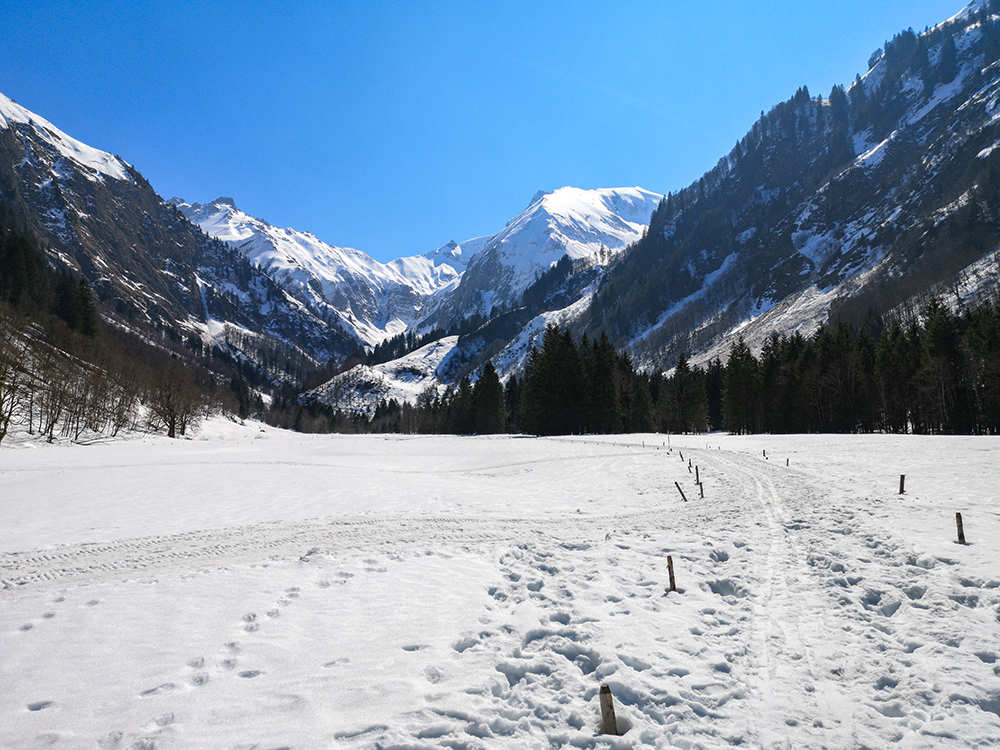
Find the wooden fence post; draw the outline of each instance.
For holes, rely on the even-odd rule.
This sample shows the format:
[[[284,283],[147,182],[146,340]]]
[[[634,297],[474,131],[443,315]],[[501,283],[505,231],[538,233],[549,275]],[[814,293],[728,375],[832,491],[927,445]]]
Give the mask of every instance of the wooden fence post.
[[[668,555],[667,557],[669,580],[669,591],[675,593],[676,589],[674,571],[672,556]]]
[[[682,498],[684,502],[687,502],[687,499],[683,491],[678,482],[675,481],[675,485],[681,495]]]
[[[700,484],[699,471],[699,467],[695,465],[694,470],[696,480],[696,484]]]
[[[958,538],[958,543],[962,545],[966,545],[967,544],[964,532],[963,522],[961,512],[956,513],[956,519]]]
[[[905,475],[901,474],[899,481],[899,490],[898,494],[902,495],[904,493]]]
[[[602,734],[618,736],[618,732],[612,694],[609,686],[605,683],[600,686],[600,698],[602,717]]]
[[[704,487],[703,483],[699,483],[700,484],[698,484],[700,496],[699,494],[700,499],[704,499]]]

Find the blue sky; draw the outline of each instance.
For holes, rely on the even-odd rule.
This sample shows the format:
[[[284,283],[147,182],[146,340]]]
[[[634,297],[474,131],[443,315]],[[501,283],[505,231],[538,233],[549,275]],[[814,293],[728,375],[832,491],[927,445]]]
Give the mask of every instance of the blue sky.
[[[541,188],[641,186],[660,193],[684,187],[714,165],[765,111],[805,84],[814,96],[863,72],[870,53],[905,27],[921,31],[961,11],[963,0],[858,0],[749,2],[668,0],[640,2],[324,2],[34,1],[0,5],[0,91],[87,144],[118,154],[137,167],[162,196],[205,202],[221,195],[232,197],[241,208],[274,224],[310,231],[331,244],[355,247],[383,261],[500,230]]]

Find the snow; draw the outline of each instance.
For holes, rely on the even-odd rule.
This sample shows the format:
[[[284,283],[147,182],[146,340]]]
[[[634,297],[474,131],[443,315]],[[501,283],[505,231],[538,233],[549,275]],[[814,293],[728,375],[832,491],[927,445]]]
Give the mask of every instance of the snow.
[[[663,196],[637,187],[586,190],[572,187],[564,187],[549,193],[538,192],[525,210],[506,225],[469,264],[470,271],[478,265],[490,262],[498,263],[507,276],[499,289],[498,302],[510,304],[545,271],[565,255],[573,259],[594,259],[602,247],[614,254],[639,239],[648,227],[650,217]],[[494,287],[500,285],[500,280],[495,280]]]
[[[961,73],[950,83],[942,85],[938,85],[925,105],[915,112],[910,114],[907,121],[911,125],[918,122],[924,118],[940,104],[950,100],[959,94],[963,93],[964,87],[968,73],[967,69],[963,69]]]
[[[1000,522],[995,492],[1000,476],[1000,445],[995,438],[888,436],[676,436],[648,435],[579,438],[310,436],[216,420],[194,440],[138,439],[52,446],[21,436],[2,448],[0,562],[0,747],[209,748],[859,747],[945,748],[993,746],[1000,742],[1000,573],[997,568]],[[599,684],[611,685],[623,737],[597,736]],[[955,543],[955,512],[962,512],[969,546]],[[667,594],[667,554],[673,558],[678,591]],[[706,497],[700,500],[687,461],[698,466]],[[899,474],[906,474],[906,495],[897,495]]]
[[[704,365],[716,358],[725,363],[732,346],[740,336],[755,354],[759,354],[770,334],[775,331],[787,335],[797,333],[807,338],[817,331],[821,325],[827,323],[830,305],[842,291],[836,286],[822,290],[812,285],[802,291],[788,297],[769,308],[760,300],[748,318],[742,321],[700,353],[693,355],[689,360],[692,365]]]
[[[395,400],[399,403],[415,404],[421,394],[428,390],[443,392],[446,383],[450,381],[445,372],[450,357],[458,344],[459,336],[449,336],[437,340],[394,360],[373,366],[359,365],[305,394],[307,401],[313,398],[341,409],[364,414],[370,418],[381,401]]]
[[[630,347],[634,347],[647,339],[673,316],[679,312],[687,305],[704,297],[718,279],[728,272],[737,259],[737,253],[730,253],[715,270],[705,275],[702,286],[696,291],[676,303],[663,313],[655,323],[635,336],[630,342]]]
[[[422,255],[402,258],[383,264],[356,249],[327,244],[309,232],[275,227],[240,210],[232,199],[223,197],[206,204],[190,204],[177,197],[169,201],[210,236],[235,246],[255,265],[261,268],[298,299],[321,313],[336,316],[342,320],[346,330],[368,344],[374,345],[403,331],[419,317],[423,301],[453,285],[461,275],[468,261],[485,243],[488,238],[476,238],[459,244],[453,242]]]
[[[862,154],[858,158],[858,162],[866,168],[870,169],[880,165],[886,153],[886,148],[898,131],[894,131],[890,136]]]
[[[98,180],[100,174],[117,180],[132,181],[127,171],[128,165],[117,157],[89,146],[67,135],[46,120],[25,109],[0,93],[0,129],[6,129],[13,123],[30,124],[38,137],[54,148],[64,157],[85,168],[81,173],[91,180]]]

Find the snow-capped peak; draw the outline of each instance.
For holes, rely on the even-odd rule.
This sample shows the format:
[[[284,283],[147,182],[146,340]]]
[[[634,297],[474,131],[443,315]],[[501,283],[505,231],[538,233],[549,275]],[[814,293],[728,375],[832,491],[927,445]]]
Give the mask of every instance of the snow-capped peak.
[[[63,156],[83,168],[80,172],[90,180],[100,180],[102,175],[118,180],[131,181],[126,163],[117,157],[89,146],[65,134],[49,122],[26,109],[4,95],[0,93],[0,129],[5,129],[16,123],[31,125],[37,137],[54,148]]]
[[[473,285],[496,302],[511,304],[543,272],[565,255],[575,259],[588,258],[596,264],[604,264],[615,254],[641,237],[662,196],[638,187],[587,190],[573,187],[564,187],[552,192],[539,191],[527,208],[511,220],[501,232],[489,240],[483,252],[470,261],[462,286]]]
[[[467,261],[484,243],[478,239],[459,245],[453,242],[426,254],[403,258],[384,264],[355,249],[327,244],[310,233],[289,228],[277,228],[240,210],[232,198],[220,197],[206,204],[189,203],[177,197],[170,200],[189,219],[209,235],[235,246],[297,299],[324,315],[331,315],[340,319],[344,328],[367,344],[376,344],[405,330],[419,315],[427,298],[456,281],[464,270]]]

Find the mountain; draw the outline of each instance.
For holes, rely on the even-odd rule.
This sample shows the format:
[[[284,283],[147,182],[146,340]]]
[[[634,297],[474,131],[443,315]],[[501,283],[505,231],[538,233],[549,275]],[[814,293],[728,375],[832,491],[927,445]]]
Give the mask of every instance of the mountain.
[[[868,71],[848,87],[837,86],[825,97],[813,97],[804,87],[765,114],[727,156],[694,184],[662,199],[644,191],[580,191],[569,188],[538,196],[471,260],[465,274],[427,321],[439,324],[473,312],[488,315],[498,306],[502,314],[461,337],[452,356],[466,365],[450,369],[452,379],[471,373],[489,357],[502,375],[518,371],[550,322],[594,338],[604,333],[646,370],[669,369],[684,352],[695,362],[727,357],[730,345],[742,336],[758,351],[772,332],[809,335],[834,318],[871,327],[915,314],[934,293],[959,307],[998,292],[1000,278],[1000,1],[977,0],[953,18],[923,33],[902,31],[871,59]]]
[[[414,336],[440,329],[466,332],[457,372],[469,371],[513,338],[539,311],[575,301],[583,279],[590,279],[629,243],[639,239],[660,196],[638,188],[541,192],[497,234],[445,245],[427,253],[381,264],[357,250],[329,245],[307,232],[277,228],[238,209],[232,199],[220,198],[207,204],[162,199],[135,168],[118,157],[83,144],[6,97],[0,96],[0,198],[47,250],[51,263],[66,266],[87,279],[102,302],[102,313],[121,327],[168,337],[199,352],[217,351],[283,378],[291,360],[314,364],[343,362],[362,345],[370,347],[405,332]],[[565,284],[562,261],[576,263],[573,284]],[[509,310],[517,311],[477,332],[487,317]],[[534,289],[531,305],[523,305],[522,294]]]
[[[980,272],[1000,240],[1000,2],[979,0],[948,21],[919,35],[908,29],[895,37],[870,60],[870,69],[847,88],[836,86],[827,97],[814,97],[804,88],[762,117],[719,164],[691,186],[667,197],[652,216],[648,235],[629,248],[608,270],[588,307],[572,318],[577,333],[605,333],[647,368],[670,367],[682,351],[695,354],[697,361],[724,354],[738,335],[759,347],[770,331],[810,333],[832,316],[858,324],[871,315],[908,315],[932,294],[964,286],[966,300],[995,288],[995,277]]]
[[[810,334],[833,318],[877,329],[888,318],[907,318],[935,293],[957,307],[996,292],[1000,239],[1000,0],[977,0],[956,16],[926,32],[901,31],[871,58],[867,73],[818,97],[804,87],[766,113],[716,166],[693,184],[666,197],[638,188],[542,191],[497,233],[383,264],[354,249],[331,246],[306,232],[278,228],[239,210],[230,198],[201,204],[162,200],[129,163],[84,145],[5,97],[0,97],[0,197],[47,248],[51,262],[67,264],[89,279],[109,312],[122,325],[144,326],[201,348],[218,347],[280,375],[292,359],[340,366],[363,345],[370,351],[386,340],[393,355],[451,333],[447,359],[431,362],[442,346],[396,361],[354,375],[355,392],[373,399],[406,392],[418,369],[421,387],[453,383],[491,359],[503,376],[517,371],[548,323],[594,338],[604,334],[645,370],[668,369],[685,352],[695,364],[726,353],[739,336],[758,350],[770,332]],[[306,399],[331,401],[329,389],[313,391]]]
[[[638,188],[584,190],[566,186],[551,193],[539,192],[524,211],[510,221],[500,233],[485,239],[482,250],[472,256],[462,277],[430,301],[437,308],[414,328],[417,333],[430,330],[460,330],[461,336],[448,336],[447,357],[439,359],[445,350],[434,344],[375,367],[359,365],[302,396],[302,401],[320,403],[371,416],[382,400],[413,401],[426,390],[439,392],[468,374],[474,378],[483,364],[490,358],[504,377],[520,369],[531,347],[544,333],[547,324],[572,321],[585,309],[606,268],[628,245],[642,237],[650,216],[663,196]]]
[[[538,192],[527,208],[508,222],[504,229],[486,241],[482,250],[472,257],[464,274],[452,292],[439,298],[439,306],[420,323],[423,328],[444,327],[473,314],[489,315],[496,308],[512,308],[520,306],[521,296],[542,274],[564,257],[594,265],[604,266],[628,245],[641,237],[661,196],[638,187],[628,188],[585,190],[569,186],[550,193]]]
[[[489,316],[494,309],[519,307],[521,294],[563,256],[603,266],[627,245],[640,238],[661,196],[639,188],[586,190],[565,187],[550,193],[539,191],[525,210],[513,218],[498,234],[446,245],[423,255],[401,258],[383,265],[358,250],[330,245],[303,231],[277,228],[238,209],[230,198],[220,198],[208,204],[190,204],[176,197],[170,201],[191,221],[208,234],[231,245],[320,318],[339,321],[344,330],[370,346],[410,329],[423,333],[436,328],[447,330],[475,315]]]
[[[455,357],[459,340],[458,336],[448,336],[433,342],[390,362],[372,366],[360,365],[336,376],[321,386],[303,394],[302,399],[305,403],[317,402],[335,407],[350,413],[371,418],[380,403],[394,400],[400,403],[416,403],[425,391],[437,396],[445,384],[455,381],[456,366],[460,366]]]
[[[231,356],[264,366],[265,361],[314,363],[343,358],[357,346],[345,333],[331,328],[225,243],[210,239],[185,219],[176,207],[162,200],[135,168],[119,158],[82,143],[0,94],[0,199],[46,250],[52,264],[69,267],[87,279],[116,325],[144,332],[154,331],[197,349],[223,348]]]
[[[191,204],[174,197],[170,202],[207,234],[232,246],[320,319],[339,325],[349,335],[368,345],[373,345],[404,331],[418,319],[427,301],[460,277],[469,259],[483,244],[480,240],[472,240],[459,244],[453,242],[422,255],[398,259],[386,264],[379,263],[361,251],[327,244],[308,232],[273,226],[240,210],[230,198],[219,198],[207,204]]]

